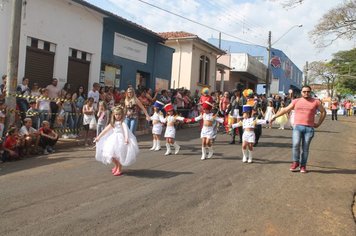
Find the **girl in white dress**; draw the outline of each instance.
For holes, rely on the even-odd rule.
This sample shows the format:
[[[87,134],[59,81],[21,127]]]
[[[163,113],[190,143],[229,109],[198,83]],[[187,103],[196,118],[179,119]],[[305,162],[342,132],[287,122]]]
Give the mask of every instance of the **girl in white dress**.
[[[166,155],[170,155],[171,153],[171,145],[173,145],[175,149],[175,154],[178,154],[180,147],[175,140],[175,138],[176,130],[174,126],[176,121],[178,120],[180,121],[184,121],[188,120],[183,117],[175,115],[175,112],[172,104],[170,103],[168,104],[166,104],[164,108],[167,113],[164,123],[165,121],[167,125],[164,137],[166,138],[166,146],[167,150],[165,154]]]
[[[202,104],[203,112],[203,113],[197,117],[191,119],[190,121],[193,122],[201,120],[203,120],[203,126],[201,131],[202,147],[202,153],[201,160],[205,160],[206,158],[210,158],[213,156],[213,152],[212,141],[214,137],[215,134],[213,126],[213,122],[218,121],[216,122],[223,123],[224,119],[219,117],[211,112],[213,105],[207,101],[206,101]],[[208,155],[207,152],[207,148],[208,150]]]
[[[162,123],[166,122],[165,121],[164,117],[161,111],[164,105],[165,104],[159,101],[155,101],[154,106],[154,113],[150,118],[151,122],[152,120],[152,125],[153,145],[151,149],[149,150],[152,150],[157,151],[161,149],[160,141],[160,137],[162,132],[162,127],[163,127]]]
[[[111,123],[95,138],[96,146],[96,160],[101,162],[105,164],[110,164],[112,161],[115,165],[112,171],[113,176],[118,176],[122,175],[121,168],[122,170],[122,166],[128,166],[134,163],[139,150],[136,138],[132,133],[124,121],[124,112],[123,108],[119,107],[115,107],[112,113]]]
[[[263,124],[267,124],[270,122],[267,120],[260,120],[256,119],[253,117],[251,117],[252,113],[252,106],[244,105],[243,108],[243,121],[237,122],[239,123],[232,124],[232,128],[234,128],[242,126],[244,130],[242,138],[243,141],[242,145],[242,149],[243,157],[242,162],[247,163],[245,162],[252,163],[253,153],[253,145],[255,142],[255,136],[254,129],[256,125]],[[247,153],[249,153],[248,156],[248,161],[247,158]]]
[[[273,102],[272,101],[268,101],[268,105],[266,111],[264,115],[264,119],[266,120],[270,120],[275,113],[273,105]],[[272,126],[272,123],[270,123],[268,127],[269,128],[273,127]]]

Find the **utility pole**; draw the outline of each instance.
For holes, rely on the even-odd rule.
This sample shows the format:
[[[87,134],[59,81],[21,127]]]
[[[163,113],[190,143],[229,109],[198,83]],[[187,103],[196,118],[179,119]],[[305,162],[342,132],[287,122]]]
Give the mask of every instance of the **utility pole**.
[[[305,69],[304,74],[305,72],[304,79],[304,85],[308,85],[308,69],[309,71],[308,66],[308,61],[306,61]]]
[[[18,72],[19,51],[20,37],[21,28],[22,6],[22,0],[14,0],[12,5],[11,24],[9,43],[8,59],[7,70],[6,99],[6,103],[10,111],[15,111],[16,109],[16,98],[13,96],[16,92]],[[7,125],[14,123],[15,113],[11,112],[9,114]]]
[[[266,83],[265,89],[266,97],[269,97],[270,93],[270,69],[271,53],[271,31],[269,31],[268,40],[268,55],[267,66]]]
[[[224,74],[225,72],[223,71],[221,72],[219,73],[221,73],[220,88],[221,91],[224,92]],[[221,32],[219,32],[219,49],[221,49]],[[229,63],[229,67],[231,66]],[[231,58],[231,53],[230,56]]]

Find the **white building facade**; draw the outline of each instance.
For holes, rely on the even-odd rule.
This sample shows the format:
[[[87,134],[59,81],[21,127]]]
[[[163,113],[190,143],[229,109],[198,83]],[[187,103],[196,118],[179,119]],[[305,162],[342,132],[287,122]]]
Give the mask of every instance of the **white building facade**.
[[[22,8],[21,31],[19,53],[18,84],[24,76],[30,78],[30,83],[37,82],[42,87],[50,83],[52,78],[57,78],[60,86],[67,82],[73,84],[75,89],[80,84],[86,87],[94,82],[99,80],[101,60],[101,55],[103,24],[103,15],[74,1],[68,0],[32,0],[25,3]],[[7,74],[7,59],[9,43],[11,12],[13,1],[5,1],[2,10],[0,10],[0,34],[5,36],[0,46],[0,54],[6,56],[0,57],[0,74]]]

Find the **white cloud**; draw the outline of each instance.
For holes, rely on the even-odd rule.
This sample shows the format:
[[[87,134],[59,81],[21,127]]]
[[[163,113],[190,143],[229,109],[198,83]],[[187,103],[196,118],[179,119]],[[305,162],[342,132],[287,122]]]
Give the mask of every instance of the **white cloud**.
[[[281,0],[268,1],[264,0],[243,0],[222,0],[216,1],[210,0],[206,1],[200,0],[145,0],[145,1],[208,26],[217,29],[241,39],[260,45],[267,46],[268,31],[272,30],[272,43],[280,37],[294,25],[303,24],[302,28],[295,27],[278,41],[273,47],[282,50],[301,70],[307,60],[310,62],[317,60],[330,60],[332,54],[340,50],[348,50],[355,46],[355,42],[345,41],[340,40],[321,51],[315,48],[309,39],[308,34],[321,17],[332,8],[343,2],[343,0],[325,0],[321,1],[309,0],[305,0],[302,4],[288,10],[282,7]],[[185,31],[196,34],[200,37],[206,40],[211,36],[218,37],[218,32],[183,19],[148,5],[136,0],[129,1],[125,0],[108,0],[104,1],[92,0],[87,0],[93,3],[116,14],[156,32],[173,31]],[[223,34],[223,39],[240,41],[235,38],[229,37]]]

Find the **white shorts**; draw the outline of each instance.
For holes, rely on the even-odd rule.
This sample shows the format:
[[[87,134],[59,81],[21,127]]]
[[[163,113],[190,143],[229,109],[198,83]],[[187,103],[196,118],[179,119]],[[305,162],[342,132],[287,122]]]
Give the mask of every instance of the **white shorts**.
[[[167,126],[166,129],[164,136],[166,138],[173,138],[174,140],[176,132],[176,131],[174,126]]]
[[[214,130],[213,126],[203,126],[202,130],[201,131],[201,138],[204,138],[213,139],[214,135]]]
[[[162,124],[160,123],[156,123],[158,124],[154,124],[152,128],[152,134],[159,135],[161,135],[162,131]]]
[[[255,135],[254,131],[244,131],[242,136],[242,140],[247,142],[250,143],[255,143]]]

